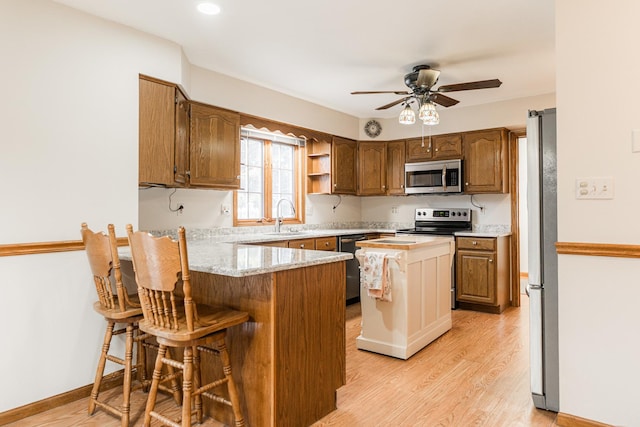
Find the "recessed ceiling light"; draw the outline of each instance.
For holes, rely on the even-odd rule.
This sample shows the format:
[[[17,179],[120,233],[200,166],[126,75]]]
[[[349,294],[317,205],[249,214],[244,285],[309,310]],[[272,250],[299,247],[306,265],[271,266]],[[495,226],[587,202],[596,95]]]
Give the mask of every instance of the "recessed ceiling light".
[[[220,7],[215,4],[207,2],[203,2],[198,4],[197,8],[201,13],[209,15],[215,15],[219,14],[221,10]]]

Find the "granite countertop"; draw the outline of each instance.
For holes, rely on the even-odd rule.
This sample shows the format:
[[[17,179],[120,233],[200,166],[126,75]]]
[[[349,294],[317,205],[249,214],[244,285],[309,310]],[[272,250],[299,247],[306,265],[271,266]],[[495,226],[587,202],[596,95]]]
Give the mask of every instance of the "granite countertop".
[[[353,258],[353,254],[337,252],[309,250],[230,243],[224,243],[214,239],[202,239],[187,242],[188,253],[190,270],[233,277],[243,277],[285,270],[348,260]],[[123,247],[118,250],[122,260],[131,260],[131,253],[129,247]]]
[[[364,248],[409,250],[431,246],[436,246],[445,243],[450,243],[454,242],[454,237],[436,236],[411,235],[405,235],[401,236],[391,237],[356,242],[356,246]]]
[[[483,237],[494,238],[506,236],[509,236],[513,233],[502,231],[472,231],[468,232],[456,232],[455,235],[457,237]]]

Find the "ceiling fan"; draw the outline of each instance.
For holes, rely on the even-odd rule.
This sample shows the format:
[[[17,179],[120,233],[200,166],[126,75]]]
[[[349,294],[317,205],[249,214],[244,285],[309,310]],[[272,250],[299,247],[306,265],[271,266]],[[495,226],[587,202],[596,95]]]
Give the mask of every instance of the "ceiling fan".
[[[384,110],[401,103],[408,105],[415,100],[419,106],[425,105],[429,103],[435,103],[445,107],[456,105],[459,101],[442,94],[447,92],[451,92],[499,87],[502,83],[499,79],[495,79],[454,84],[442,85],[437,89],[433,89],[440,75],[440,71],[433,69],[428,65],[418,65],[413,67],[413,71],[404,76],[404,82],[411,91],[355,91],[350,93],[354,95],[367,94],[375,94],[392,93],[398,95],[405,95],[400,99],[379,107],[375,110]]]

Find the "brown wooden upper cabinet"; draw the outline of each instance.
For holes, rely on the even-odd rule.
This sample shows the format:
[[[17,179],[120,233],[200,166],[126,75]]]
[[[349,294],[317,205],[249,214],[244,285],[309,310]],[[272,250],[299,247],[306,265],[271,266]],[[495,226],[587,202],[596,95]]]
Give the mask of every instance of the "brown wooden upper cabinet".
[[[239,142],[240,118],[238,113],[204,104],[190,101],[177,85],[157,79],[141,75],[139,81],[139,185],[158,184],[173,187],[216,188],[235,189],[240,187],[240,146]]]
[[[358,195],[386,195],[386,190],[387,171],[386,164],[386,142],[362,141],[358,143]]]
[[[429,137],[408,139],[406,142],[406,163],[435,160],[456,159],[462,158],[463,153],[462,146],[462,133],[438,135]]]
[[[183,186],[187,181],[189,127],[189,102],[177,85],[140,75],[139,85],[139,185],[158,184],[169,186]]]
[[[356,141],[334,136],[332,142],[331,160],[332,166],[332,194],[342,194],[355,195],[357,191],[357,177],[356,173],[357,155],[357,145]]]
[[[463,142],[464,162],[463,166],[465,179],[464,192],[468,194],[489,193],[505,193],[509,192],[508,181],[508,130],[503,128],[477,131],[463,133]]]
[[[387,150],[386,164],[387,168],[386,173],[386,182],[387,186],[386,191],[386,195],[404,195],[404,174],[405,152],[405,143],[404,139],[399,141],[395,141],[387,142]]]
[[[240,129],[240,117],[239,113],[226,110],[204,104],[192,102],[191,106],[189,163],[190,167],[190,186],[235,189],[240,188],[240,145],[239,141]]]

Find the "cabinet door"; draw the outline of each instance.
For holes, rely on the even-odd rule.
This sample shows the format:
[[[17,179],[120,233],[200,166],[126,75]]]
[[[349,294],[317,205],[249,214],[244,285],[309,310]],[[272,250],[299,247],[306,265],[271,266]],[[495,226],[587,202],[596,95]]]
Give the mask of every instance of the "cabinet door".
[[[235,189],[240,187],[240,168],[239,115],[240,114],[197,103],[191,103],[190,131],[190,184],[194,186]]]
[[[139,184],[160,184],[174,186],[174,149],[175,127],[174,121],[176,88],[174,86],[140,78],[139,83]]]
[[[357,178],[356,173],[357,145],[355,141],[337,137],[334,137],[332,143],[332,194],[348,194],[355,195]]]
[[[446,135],[438,135],[432,137],[433,149],[433,160],[458,159],[462,158],[462,134],[448,134]]]
[[[176,88],[175,109],[175,147],[174,170],[174,181],[183,185],[188,185],[189,155],[189,103],[182,91]]]
[[[386,192],[386,142],[359,142],[358,147],[358,195],[384,195]]]
[[[506,130],[497,129],[493,130],[464,133],[463,139],[464,163],[465,186],[463,190],[467,193],[508,193],[508,178],[507,139]]]
[[[405,159],[407,163],[425,161],[432,160],[432,154],[433,140],[427,136],[423,138],[415,138],[406,140],[406,157]]]
[[[387,195],[400,195],[405,194],[404,189],[404,174],[405,152],[405,142],[402,141],[387,142],[387,171],[386,175],[387,189]]]
[[[492,305],[496,305],[496,295],[495,252],[459,250],[457,256],[456,272],[457,278],[457,300],[459,301]]]

